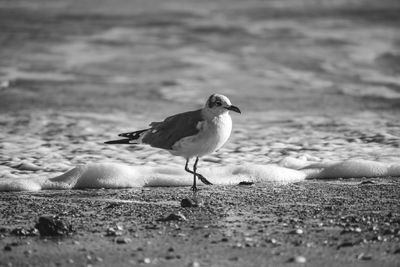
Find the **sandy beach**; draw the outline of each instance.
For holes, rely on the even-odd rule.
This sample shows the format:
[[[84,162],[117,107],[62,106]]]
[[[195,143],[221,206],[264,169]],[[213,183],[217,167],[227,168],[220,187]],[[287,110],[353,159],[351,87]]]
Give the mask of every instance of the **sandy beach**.
[[[47,191],[31,193],[1,193],[1,241],[3,248],[0,261],[3,266],[182,266],[289,266],[294,265],[317,266],[398,266],[400,254],[399,179],[370,179],[344,182],[327,182],[311,181],[285,185],[206,187],[198,193],[199,207],[180,208],[181,199],[192,197],[187,188],[161,188],[102,190]],[[57,214],[74,229],[69,235],[58,237],[21,236],[11,233],[15,228],[32,229],[40,215]],[[158,221],[171,215],[184,215],[183,219],[164,221]],[[307,262],[302,263],[302,256]]]

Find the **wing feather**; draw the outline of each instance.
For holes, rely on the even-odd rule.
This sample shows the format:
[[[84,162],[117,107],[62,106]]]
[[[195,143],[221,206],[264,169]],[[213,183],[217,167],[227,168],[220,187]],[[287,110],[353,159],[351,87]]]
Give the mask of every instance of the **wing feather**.
[[[199,122],[203,121],[201,110],[194,110],[196,111],[191,111],[174,115],[167,118],[161,122],[153,122],[150,124],[151,128],[146,133],[143,137],[142,142],[150,145],[154,147],[170,150],[172,149],[172,147],[176,142],[185,137],[190,136],[197,134],[199,130],[197,126]]]

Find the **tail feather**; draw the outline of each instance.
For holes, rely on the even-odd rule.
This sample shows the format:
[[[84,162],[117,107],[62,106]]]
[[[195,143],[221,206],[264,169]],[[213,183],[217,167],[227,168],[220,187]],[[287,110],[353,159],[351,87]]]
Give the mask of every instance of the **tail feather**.
[[[137,131],[134,132],[122,133],[117,136],[124,137],[126,137],[123,139],[107,141],[106,140],[105,144],[137,144],[141,143],[141,138],[143,137],[143,133],[144,133],[149,129],[146,129]]]
[[[127,139],[121,139],[117,140],[113,140],[104,142],[106,144],[132,144],[137,143],[133,140]]]
[[[141,134],[145,132],[150,129],[146,129],[137,131],[134,132],[122,133],[117,136],[129,138],[130,139],[135,140],[141,137]]]

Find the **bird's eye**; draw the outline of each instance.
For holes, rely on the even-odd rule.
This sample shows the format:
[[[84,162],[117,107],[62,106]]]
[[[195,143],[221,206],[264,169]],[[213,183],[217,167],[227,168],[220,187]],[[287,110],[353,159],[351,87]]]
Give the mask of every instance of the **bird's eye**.
[[[220,102],[216,102],[217,107],[218,106],[221,106],[223,104]]]

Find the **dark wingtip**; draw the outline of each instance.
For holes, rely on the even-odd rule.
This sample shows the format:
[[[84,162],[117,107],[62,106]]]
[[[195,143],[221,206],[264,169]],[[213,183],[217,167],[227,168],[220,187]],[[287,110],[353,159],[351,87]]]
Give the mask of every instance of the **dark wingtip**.
[[[113,140],[104,142],[104,144],[131,144],[129,139],[121,139],[117,140]]]

